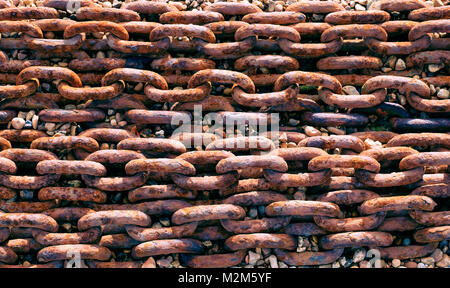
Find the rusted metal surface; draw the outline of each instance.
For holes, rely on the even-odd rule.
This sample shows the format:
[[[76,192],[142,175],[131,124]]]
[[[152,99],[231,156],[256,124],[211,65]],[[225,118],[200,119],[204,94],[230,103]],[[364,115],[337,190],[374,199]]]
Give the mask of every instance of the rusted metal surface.
[[[417,0],[375,0],[363,11],[355,11],[334,1],[298,1],[265,8],[245,2],[203,2],[194,11],[179,2],[137,1],[107,7],[84,0],[77,11],[69,11],[67,1],[45,0],[36,7],[23,7],[0,0],[0,197],[0,268],[60,268],[75,254],[90,268],[145,268],[173,253],[178,266],[197,268],[238,267],[249,265],[249,251],[272,249],[279,266],[329,266],[359,247],[378,249],[381,258],[403,260],[427,256],[450,240],[448,201],[450,190],[450,126],[449,117],[450,7]],[[415,242],[409,246],[400,245],[403,236]],[[253,125],[268,127],[258,134]],[[25,266],[23,254],[32,262]]]

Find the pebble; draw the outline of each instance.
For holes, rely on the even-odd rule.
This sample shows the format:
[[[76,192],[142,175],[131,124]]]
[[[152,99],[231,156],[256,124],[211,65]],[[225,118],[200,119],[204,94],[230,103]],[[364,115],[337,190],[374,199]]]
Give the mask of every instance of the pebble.
[[[449,268],[450,266],[450,256],[449,256],[445,254],[444,253],[443,259],[436,263],[437,268],[438,267],[445,268]]]
[[[142,90],[144,86],[142,82],[141,82],[137,84],[134,88],[135,91],[138,92]]]
[[[27,129],[32,129],[33,127],[32,122],[30,120],[26,120],[25,123],[24,127],[22,128]]]
[[[334,262],[331,266],[331,268],[340,268],[340,266],[339,262]]]
[[[291,118],[290,120],[289,118],[289,125],[292,126],[297,126],[300,122],[299,120]]]
[[[401,265],[401,261],[398,259],[393,259],[392,262],[392,266],[395,267],[395,268],[400,266]]]
[[[403,107],[406,103],[406,97],[403,95],[399,94],[398,97],[399,102]]]
[[[159,222],[164,226],[167,227],[171,226],[170,225],[170,220],[167,218],[160,218]]]
[[[342,86],[342,90],[348,95],[360,95],[360,94],[357,89],[353,86],[348,85],[343,87]]]
[[[424,257],[426,258],[421,258],[421,262],[427,265],[431,265],[435,263],[435,262],[434,258],[430,257]]]
[[[432,254],[431,253],[431,257],[435,260],[433,261],[438,262],[441,260],[442,260],[444,254],[443,253],[440,249],[435,249],[437,250],[434,250]]]
[[[268,259],[269,259],[270,267],[273,268],[279,268],[277,258],[275,255],[271,255]]]
[[[391,69],[394,69],[395,68],[395,64],[397,60],[397,57],[395,56],[390,56],[389,58],[388,56],[387,62],[386,62]]]
[[[295,200],[305,200],[306,198],[306,196],[304,192],[300,191],[299,191],[297,192],[296,192],[293,196]]]
[[[33,116],[35,116],[35,112],[36,111],[32,110],[28,112],[25,117],[25,120],[32,120]]]
[[[281,261],[279,261],[278,264],[279,268],[288,268],[288,265]]]
[[[411,244],[411,240],[408,238],[404,238],[402,242],[402,245],[405,246],[409,246]]]
[[[406,69],[406,64],[403,60],[399,58],[396,63],[395,66],[395,70],[398,71],[402,71]]]
[[[261,255],[253,252],[251,251],[249,251],[248,256],[248,263],[251,265],[255,265],[260,259],[261,261]]]
[[[369,138],[367,138],[364,142],[364,143],[368,150],[369,149],[382,148],[382,143],[378,141],[375,141]]]
[[[23,128],[25,124],[25,120],[21,118],[16,117],[12,119],[11,124],[13,128],[19,130]]]
[[[310,137],[317,136],[319,136],[323,134],[318,130],[315,128],[311,126],[305,126],[304,129],[305,134]]]
[[[67,181],[67,185],[68,184],[72,187],[78,188],[82,186],[82,182],[79,180],[69,180],[71,181]]]
[[[417,268],[428,268],[426,267],[428,266],[423,263],[418,263]]]
[[[415,262],[410,261],[406,263],[405,262],[405,267],[410,268],[417,268],[417,263]]]
[[[383,67],[382,66],[381,71],[385,73],[392,71],[392,68],[388,67]]]
[[[440,64],[429,64],[428,66],[428,70],[432,73],[434,73],[438,71],[444,67],[446,66],[442,63]]]
[[[358,3],[358,4],[355,5],[355,10],[358,11],[364,11],[367,9],[365,7]]]
[[[36,115],[35,114],[31,120],[31,124],[33,125],[33,129],[37,129],[37,127],[39,123],[39,116]]]
[[[253,207],[249,209],[248,216],[251,218],[256,218],[258,214],[257,209]]]
[[[447,99],[450,97],[450,93],[449,90],[445,89],[440,89],[438,93],[437,92],[437,97],[441,99]]]
[[[33,199],[33,196],[34,194],[32,190],[21,190],[20,193],[20,197],[25,200],[29,200]]]
[[[157,265],[160,267],[165,268],[169,268],[171,266],[171,262],[166,259],[160,259],[156,261]]]
[[[27,114],[26,112],[21,111],[19,112],[18,113],[17,117],[20,118],[25,119]]]
[[[366,255],[366,253],[365,249],[361,248],[357,250],[354,253],[353,257],[353,261],[354,263],[358,263],[365,259]]]
[[[64,230],[67,231],[71,231],[71,227],[72,227],[70,223],[65,223],[61,225]]]

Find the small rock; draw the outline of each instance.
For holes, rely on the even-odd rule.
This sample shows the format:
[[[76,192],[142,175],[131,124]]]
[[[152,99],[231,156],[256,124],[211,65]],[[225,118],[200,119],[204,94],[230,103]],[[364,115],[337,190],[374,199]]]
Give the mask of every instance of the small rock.
[[[449,256],[445,254],[444,253],[443,259],[436,263],[437,268],[438,267],[445,268],[449,268],[450,266],[450,256]]]
[[[25,120],[31,120],[35,114],[35,112],[36,111],[32,110],[28,112],[25,117]]]
[[[67,105],[63,108],[66,110],[75,110],[76,109],[76,105],[70,104]]]
[[[21,190],[20,193],[20,197],[25,200],[29,200],[33,199],[33,194],[34,194],[32,190]]]
[[[156,264],[160,267],[165,268],[169,268],[171,266],[171,262],[166,259],[160,259],[156,261]]]
[[[37,129],[38,128],[39,116],[35,115],[33,116],[31,122],[32,120],[32,125],[33,129]]]
[[[25,120],[21,118],[16,117],[12,119],[11,124],[13,128],[19,130],[23,128],[25,124]]]
[[[78,188],[81,187],[82,183],[80,180],[71,180],[67,182],[68,185],[72,187]]]
[[[157,222],[156,221],[153,225],[152,223],[152,228],[159,229],[157,228],[162,228],[162,227],[161,223]]]
[[[305,126],[304,129],[305,134],[310,137],[316,136],[320,136],[322,133],[318,130],[315,128],[311,126]]]
[[[387,73],[393,70],[391,69],[393,68],[387,67],[382,67],[381,70],[383,73]]]
[[[331,268],[340,268],[340,266],[339,262],[334,262],[331,266]]]
[[[19,61],[20,60],[24,60],[27,56],[27,54],[22,53],[18,53],[17,57]]]
[[[72,225],[69,223],[65,223],[61,225],[64,230],[67,231],[71,231],[71,229]]]
[[[427,265],[423,263],[418,263],[417,268],[427,268]]]
[[[398,259],[393,259],[392,262],[392,266],[395,267],[395,268],[400,266],[401,265],[401,261]]]
[[[450,93],[449,90],[445,89],[440,89],[438,93],[437,92],[437,97],[441,99],[447,99],[450,97]]]
[[[428,67],[429,72],[434,73],[438,71],[444,67],[445,67],[445,64],[441,63],[442,64],[429,64]]]
[[[390,56],[387,60],[387,62],[386,62],[391,69],[394,69],[395,68],[395,64],[397,60],[397,57],[395,56]]]
[[[396,63],[395,66],[395,70],[398,71],[402,71],[406,69],[406,64],[403,60],[399,58]]]
[[[403,95],[399,94],[398,97],[399,102],[403,107],[406,103],[406,97]]]
[[[369,149],[382,148],[382,143],[378,141],[373,141],[372,139],[368,138],[364,140],[364,143],[367,148],[365,149]]]
[[[279,268],[288,268],[288,265],[281,261],[279,261],[278,264]]]
[[[159,222],[164,226],[167,227],[171,226],[170,225],[170,220],[167,218],[160,218]]]
[[[255,265],[260,259],[261,261],[261,255],[253,252],[251,251],[249,251],[248,256],[248,263],[251,265]]]
[[[348,85],[343,87],[342,86],[342,90],[348,95],[360,95],[360,94],[357,89],[353,86]]]
[[[203,240],[202,245],[208,248],[213,246],[212,242],[209,240],[205,241],[204,242]]]
[[[292,126],[297,126],[300,122],[299,120],[291,118],[290,120],[289,118],[289,125]]]
[[[411,240],[408,238],[404,238],[402,242],[402,245],[405,246],[409,246],[411,244]]]
[[[404,264],[406,266],[404,267],[411,268],[417,268],[417,263],[415,262],[410,261]]]
[[[224,95],[231,95],[232,91],[232,88],[228,88],[224,89],[224,93],[223,91]]]
[[[276,3],[275,8],[274,10],[277,12],[279,12],[283,11],[283,5],[279,4],[277,4]]]
[[[277,260],[277,257],[275,255],[271,255],[269,258],[270,267],[273,268],[279,268]]]
[[[434,85],[432,84],[430,84],[430,89],[431,95],[434,95],[436,92],[437,91]]]
[[[47,83],[43,82],[45,83],[41,83],[41,85],[40,85],[45,92],[50,92],[51,90],[51,85]]]
[[[365,249],[361,248],[357,250],[356,250],[353,256],[353,261],[354,263],[358,263],[365,259],[366,255],[366,253]]]
[[[358,4],[355,5],[355,10],[358,11],[364,11],[367,9],[365,7],[358,3]]]
[[[30,120],[26,120],[25,123],[24,127],[22,128],[27,129],[31,129],[33,128],[32,123]]]
[[[306,198],[306,196],[304,192],[300,191],[299,191],[297,192],[296,192],[293,196],[295,200],[305,200]]]
[[[258,214],[258,212],[256,208],[250,208],[248,214],[249,217],[252,218],[256,218]]]
[[[421,258],[421,262],[427,265],[431,265],[435,263],[435,262],[434,258],[430,257],[423,257],[425,258]]]
[[[313,14],[311,18],[313,22],[323,22],[324,19],[324,15],[320,14]]]
[[[144,86],[142,82],[138,83],[134,88],[134,89],[136,92],[140,92],[143,88]]]
[[[435,260],[433,261],[438,262],[442,260],[444,254],[443,253],[440,249],[436,249],[431,255],[431,257]]]

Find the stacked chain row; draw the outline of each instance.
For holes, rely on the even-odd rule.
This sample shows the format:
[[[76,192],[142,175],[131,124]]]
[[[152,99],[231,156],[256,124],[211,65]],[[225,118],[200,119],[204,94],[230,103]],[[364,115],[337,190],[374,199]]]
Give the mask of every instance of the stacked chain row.
[[[436,87],[450,87],[450,43],[450,6],[433,7],[421,0],[374,1],[367,11],[351,11],[334,1],[297,1],[274,13],[247,2],[203,2],[202,10],[190,11],[181,2],[135,1],[108,9],[90,1],[46,0],[39,7],[16,7],[7,1],[0,1],[0,267],[63,267],[76,257],[89,267],[155,267],[155,260],[172,255],[181,267],[231,267],[249,264],[250,251],[269,250],[286,266],[312,266],[332,264],[362,246],[380,254],[378,258],[408,260],[428,256],[450,240],[449,202],[450,184],[450,98],[436,96]],[[20,127],[10,124],[25,110],[34,110],[36,123]],[[386,69],[385,62],[405,57],[401,69]],[[46,129],[64,126],[76,128],[69,132]],[[304,123],[318,128],[307,133]],[[406,245],[401,241],[408,236],[414,242]]]
[[[1,263],[15,263],[20,253],[37,252],[38,267],[59,267],[76,252],[93,267],[140,267],[144,264],[138,259],[180,252],[183,263],[191,267],[231,267],[241,263],[248,248],[273,248],[278,258],[289,265],[321,265],[331,263],[341,256],[345,248],[375,247],[385,259],[406,259],[426,256],[432,252],[440,242],[450,238],[449,206],[444,200],[449,197],[450,134],[424,133],[395,135],[391,132],[368,132],[355,135],[305,137],[301,133],[290,132],[288,137],[304,138],[296,148],[275,148],[270,138],[260,136],[219,139],[209,143],[205,150],[187,151],[182,142],[173,139],[137,138],[124,129],[93,128],[85,131],[82,136],[38,137],[32,141],[29,149],[13,148],[8,140],[2,137],[1,166],[1,210],[0,219]],[[319,235],[321,251],[297,252],[297,236]],[[416,244],[407,246],[394,245],[393,234],[412,230]],[[131,256],[135,261],[102,262],[111,259],[111,249],[131,249]],[[77,149],[84,160],[59,160],[53,152],[64,149]],[[10,202],[16,197],[16,190],[37,190],[37,201]],[[108,193],[122,191],[127,195],[127,204],[107,204]],[[82,179],[85,187],[61,187],[58,181],[64,176]],[[203,254],[205,249],[201,241],[217,241],[226,252]],[[385,138],[385,147],[365,149],[363,138]],[[286,193],[290,187],[313,187],[319,192],[310,195]],[[118,141],[117,150],[99,150],[98,141]],[[18,175],[18,166],[24,167],[35,162],[35,175]],[[152,227],[152,219],[170,216],[170,224],[165,227]],[[247,208],[257,205],[260,216],[258,220],[247,217]],[[75,223],[76,232],[64,233],[58,223]],[[379,194],[373,191],[380,188],[399,189],[394,193]],[[206,196],[200,192],[218,190],[218,197],[199,198]],[[113,167],[123,167],[126,176],[114,175]],[[342,149],[342,154],[328,154],[329,149]],[[157,153],[168,153],[172,157],[154,158]],[[347,213],[351,204],[357,211],[356,215]],[[381,173],[381,167],[391,173]],[[420,152],[410,147],[421,147]]]

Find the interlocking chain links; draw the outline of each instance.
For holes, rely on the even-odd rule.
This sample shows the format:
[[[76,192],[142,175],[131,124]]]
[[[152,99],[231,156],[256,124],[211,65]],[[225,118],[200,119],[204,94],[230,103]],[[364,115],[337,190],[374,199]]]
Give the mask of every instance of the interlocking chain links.
[[[47,0],[39,7],[3,7],[0,11],[0,99],[0,124],[9,123],[17,114],[17,109],[37,109],[40,121],[48,123],[76,123],[86,129],[71,136],[49,137],[44,131],[7,129],[0,130],[0,267],[16,267],[23,264],[17,254],[31,255],[31,267],[64,267],[75,255],[90,267],[153,267],[155,258],[173,253],[179,264],[191,267],[230,267],[244,264],[248,249],[272,249],[279,261],[291,266],[323,265],[335,262],[350,249],[361,247],[376,248],[384,259],[410,259],[430,255],[441,241],[450,239],[449,212],[445,202],[449,194],[450,141],[449,132],[449,100],[432,97],[434,87],[448,87],[449,41],[449,6],[431,7],[419,0],[375,1],[367,11],[348,11],[339,4],[329,1],[298,1],[277,12],[265,12],[257,6],[244,2],[219,2],[205,6],[202,11],[185,11],[180,3],[141,1],[127,3],[118,8],[104,8],[87,0],[79,1],[79,10],[73,11],[66,0]],[[201,105],[204,112],[219,111],[217,120],[226,123],[254,121],[271,124],[271,111],[294,115],[315,127],[344,126],[352,135],[308,136],[296,130],[269,131],[263,135],[226,138],[226,131],[187,131],[169,134],[162,138],[147,138],[146,128],[192,120],[195,115],[195,105]],[[384,59],[389,56],[406,56],[404,71],[382,71]],[[371,116],[385,117],[384,129],[419,133],[399,134],[388,131],[370,131]],[[109,109],[124,111],[125,125],[105,121]],[[401,246],[396,239],[399,232],[410,235],[414,245]],[[393,89],[406,97],[401,105],[387,101]],[[443,65],[440,72],[422,75],[422,67],[431,64]],[[17,49],[26,52],[30,60],[10,60]],[[51,66],[54,57],[68,59],[68,67]],[[301,243],[306,238],[318,245],[305,251]],[[361,94],[345,90],[345,85],[361,86]],[[98,51],[108,54],[108,58],[90,58]],[[70,19],[60,17],[59,9],[73,15]],[[69,103],[77,105],[77,110],[61,109]],[[215,88],[220,85],[229,86],[228,92]],[[144,84],[142,89],[132,89],[136,83]]]

